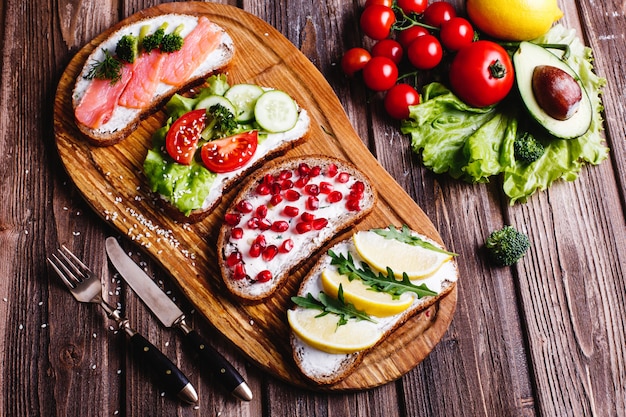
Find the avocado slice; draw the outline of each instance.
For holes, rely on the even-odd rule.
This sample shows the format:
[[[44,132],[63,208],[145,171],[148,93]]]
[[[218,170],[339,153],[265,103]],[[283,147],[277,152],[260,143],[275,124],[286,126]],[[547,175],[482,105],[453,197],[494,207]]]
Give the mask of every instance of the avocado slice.
[[[591,125],[593,111],[591,102],[579,77],[569,65],[549,50],[539,45],[528,42],[521,42],[513,57],[517,87],[526,108],[532,117],[553,136],[563,139],[572,139],[584,135]],[[536,68],[545,66],[554,67],[570,75],[569,82],[573,79],[579,86],[581,93],[577,102],[573,103],[577,106],[572,115],[568,115],[564,120],[559,120],[563,117],[554,117],[554,112],[544,110],[547,101],[567,101],[567,98],[543,97],[538,101],[533,88],[533,76]],[[549,95],[550,91],[545,90],[537,91],[537,94]],[[538,102],[544,103],[544,109]],[[555,89],[552,93],[557,94]],[[555,70],[554,74],[560,72]]]

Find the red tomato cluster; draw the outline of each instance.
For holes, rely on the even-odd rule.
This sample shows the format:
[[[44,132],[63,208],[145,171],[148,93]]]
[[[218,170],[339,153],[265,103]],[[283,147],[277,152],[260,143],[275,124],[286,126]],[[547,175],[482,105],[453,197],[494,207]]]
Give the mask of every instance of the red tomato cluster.
[[[507,52],[497,44],[489,41],[474,42],[475,32],[470,21],[457,15],[454,5],[445,1],[438,1],[428,4],[428,0],[367,0],[359,22],[363,33],[376,42],[369,51],[361,47],[349,49],[344,55],[341,62],[342,69],[349,77],[361,72],[366,87],[377,92],[386,92],[384,102],[386,111],[397,120],[409,117],[409,106],[419,104],[420,97],[415,88],[408,84],[399,82],[402,78],[399,68],[409,67],[409,72],[432,70],[439,67],[444,55],[450,55],[452,62],[450,69],[451,88],[463,100],[471,105],[480,107],[496,103],[506,96],[512,86],[514,77],[512,64]]]

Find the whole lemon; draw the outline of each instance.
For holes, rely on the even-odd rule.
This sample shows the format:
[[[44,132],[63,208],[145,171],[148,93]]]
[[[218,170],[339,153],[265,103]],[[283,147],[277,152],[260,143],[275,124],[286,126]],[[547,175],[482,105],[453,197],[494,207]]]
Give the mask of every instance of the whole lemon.
[[[476,27],[484,33],[498,39],[512,41],[532,40],[544,34],[549,30],[553,23],[562,17],[563,13],[559,8],[556,0],[466,0],[466,7],[467,14]]]

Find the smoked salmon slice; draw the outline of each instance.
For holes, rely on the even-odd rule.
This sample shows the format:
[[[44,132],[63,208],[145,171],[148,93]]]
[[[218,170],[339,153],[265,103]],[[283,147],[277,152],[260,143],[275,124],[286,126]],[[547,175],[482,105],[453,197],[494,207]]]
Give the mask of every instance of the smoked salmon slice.
[[[179,86],[183,84],[189,79],[193,73],[208,56],[212,52],[216,49],[220,42],[221,36],[221,31],[219,27],[213,23],[206,17],[203,16],[199,18],[197,26],[184,38],[184,42],[182,48],[178,51],[166,54],[163,64],[161,81],[167,84],[175,86]]]
[[[141,109],[149,106],[152,101],[161,78],[161,69],[166,55],[157,50],[154,50],[148,53],[142,53],[137,59],[134,64],[133,75],[119,99],[119,105],[126,107]]]
[[[129,64],[122,65],[121,79],[114,83],[106,79],[94,79],[89,85],[75,111],[75,116],[78,122],[92,129],[97,129],[108,121],[111,117],[117,105],[119,98],[133,75],[133,65]]]

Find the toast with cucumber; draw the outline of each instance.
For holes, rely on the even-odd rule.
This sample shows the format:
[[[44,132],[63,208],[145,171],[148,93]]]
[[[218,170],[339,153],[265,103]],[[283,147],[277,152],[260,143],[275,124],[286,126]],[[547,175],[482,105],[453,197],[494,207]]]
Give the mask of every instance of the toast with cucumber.
[[[168,117],[165,125],[153,134],[152,147],[148,150],[143,166],[143,170],[151,189],[170,214],[179,221],[194,223],[206,217],[219,202],[223,194],[253,170],[306,139],[310,123],[307,111],[299,106],[286,92],[252,84],[241,84],[229,85],[225,75],[213,75],[207,79],[203,88],[197,89],[193,97],[174,94],[164,107]]]
[[[166,14],[147,18],[119,28],[98,45],[88,57],[75,83],[72,96],[75,122],[78,128],[92,144],[102,146],[112,145],[124,139],[136,128],[140,121],[156,111],[175,93],[201,83],[213,73],[224,71],[230,63],[235,53],[234,41],[225,30],[204,16],[180,14]]]
[[[384,229],[375,229],[357,232],[350,238],[334,245],[319,260],[302,282],[296,296],[292,297],[294,305],[287,313],[291,334],[290,338],[294,360],[303,375],[316,384],[325,385],[337,383],[348,376],[363,359],[367,352],[376,347],[396,329],[418,313],[422,312],[447,295],[456,285],[458,275],[454,254],[447,251],[434,241],[404,226],[399,229],[391,226]]]
[[[339,232],[354,225],[372,210],[377,198],[368,178],[351,163],[336,158],[321,156],[286,157],[273,161],[252,174],[227,210],[217,239],[218,257],[222,278],[226,287],[238,300],[248,303],[257,303],[268,298],[284,284],[292,271]]]

